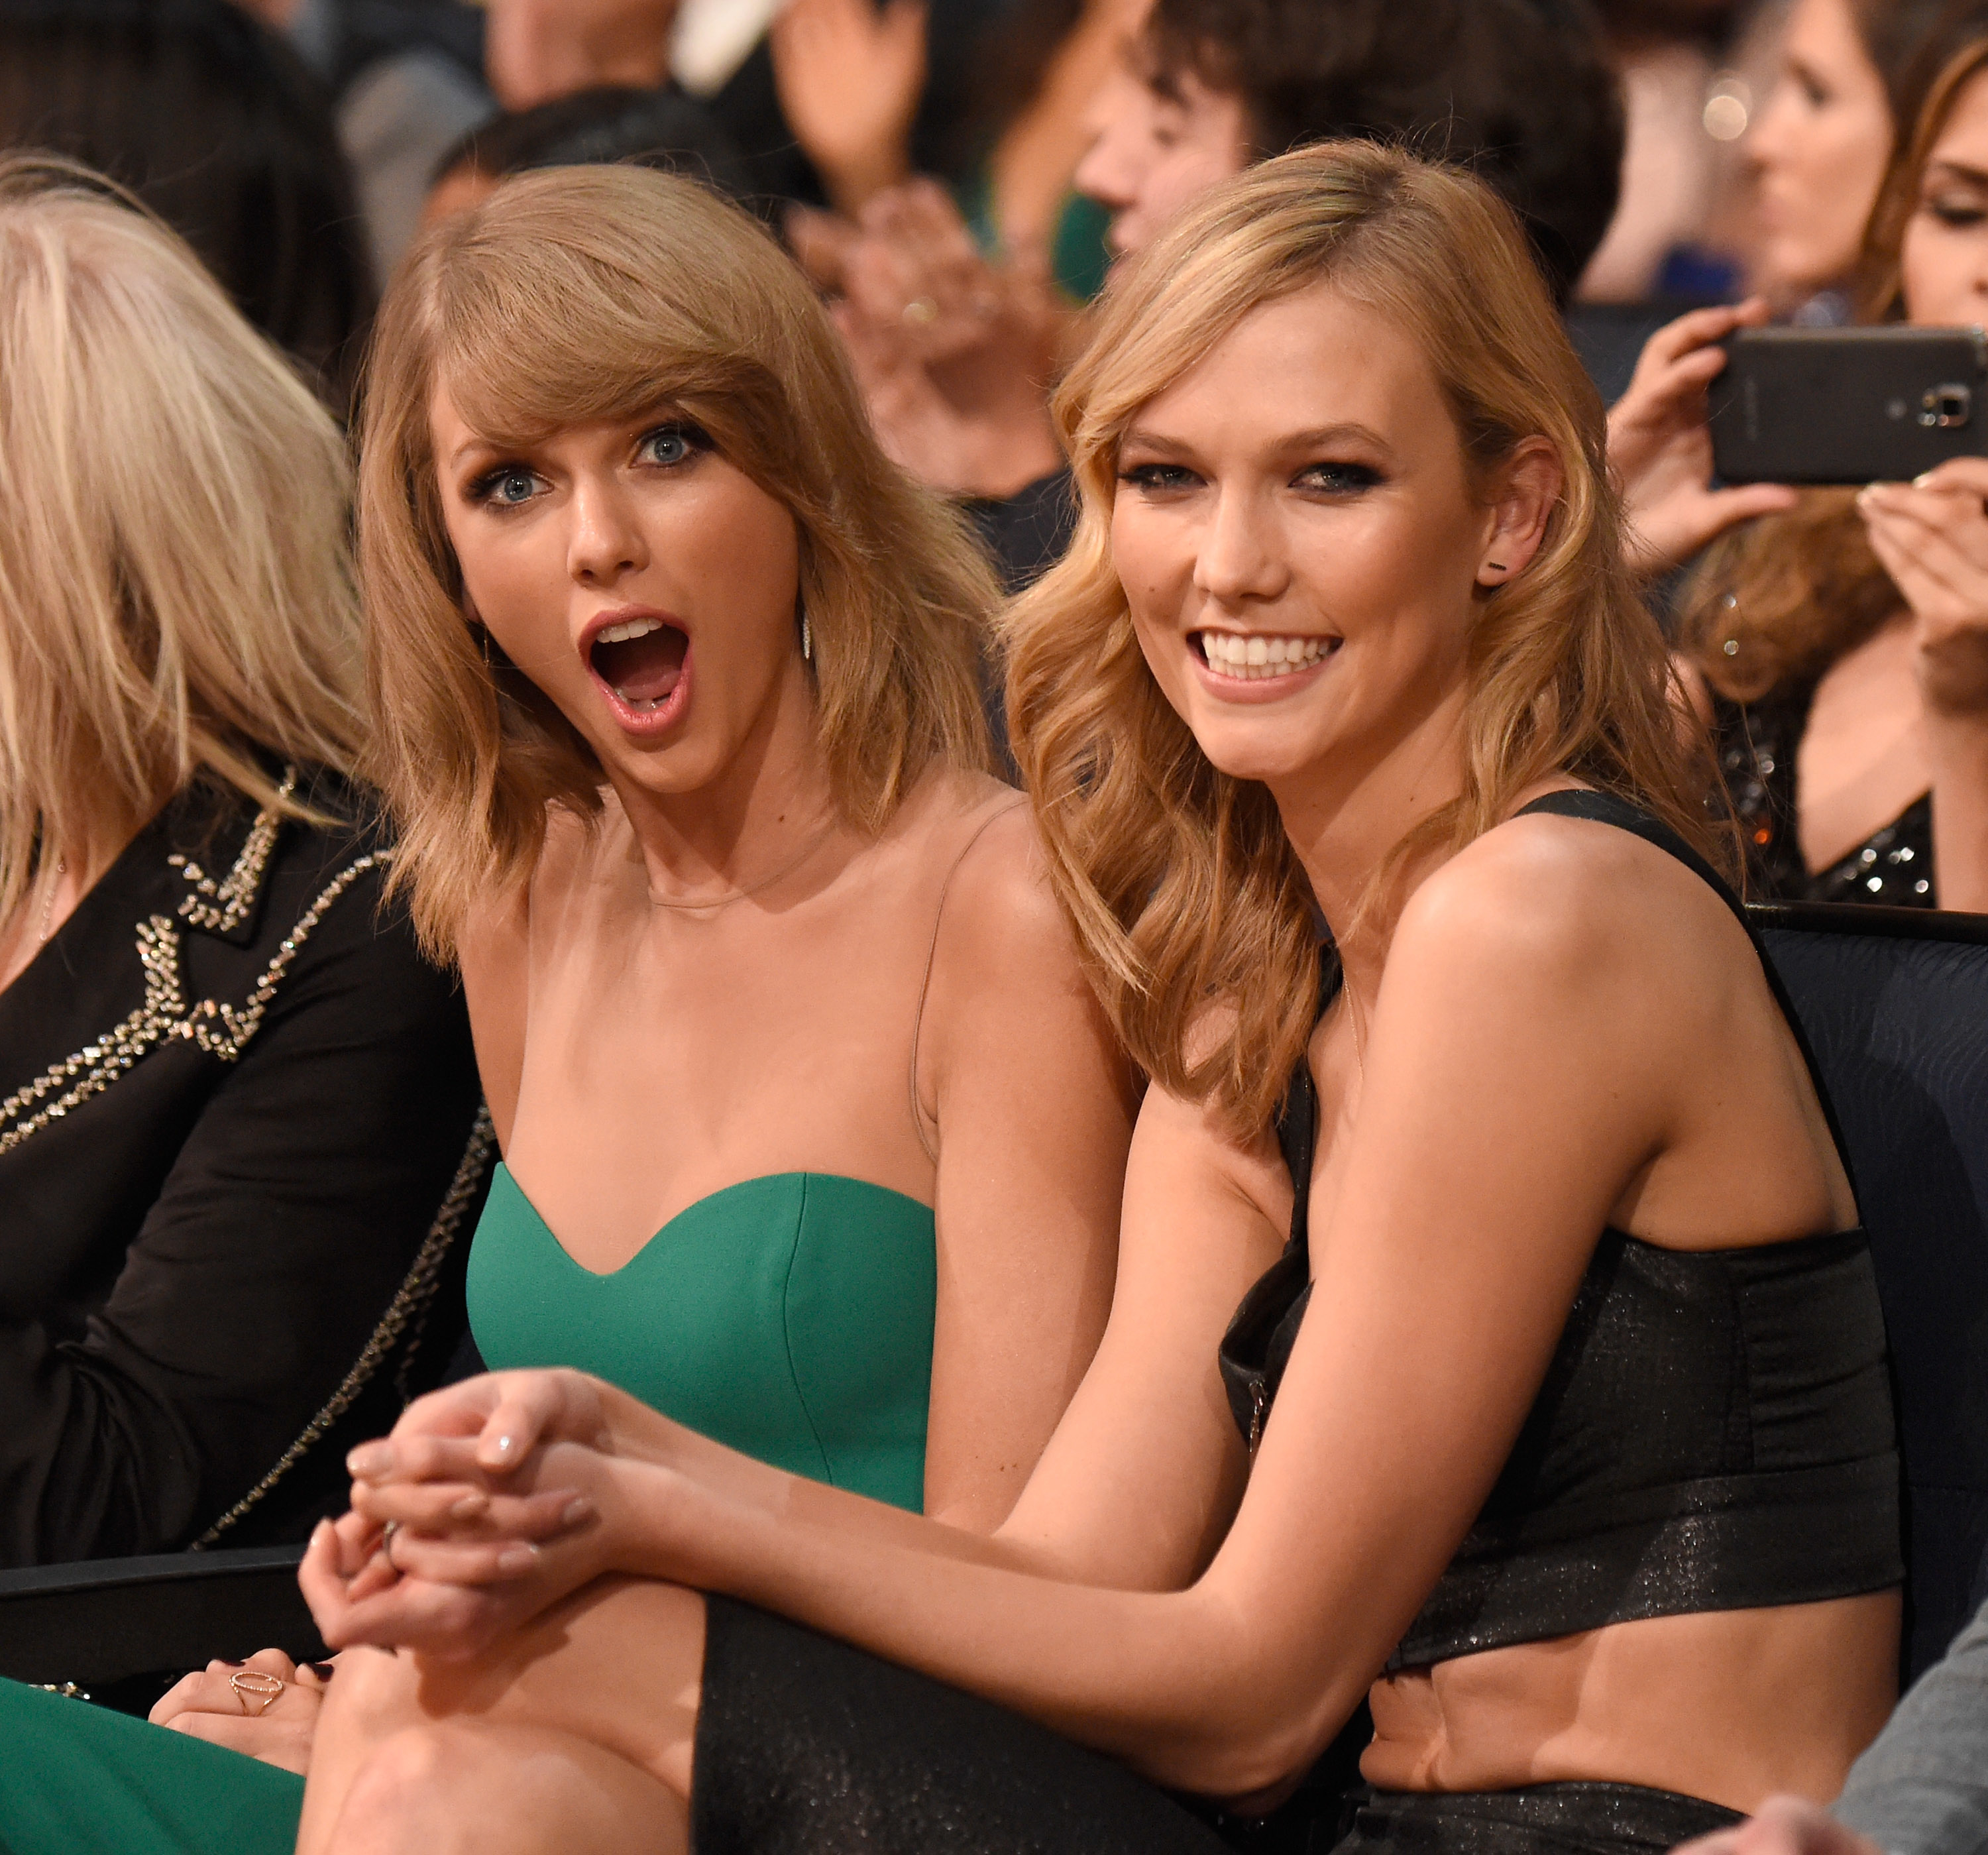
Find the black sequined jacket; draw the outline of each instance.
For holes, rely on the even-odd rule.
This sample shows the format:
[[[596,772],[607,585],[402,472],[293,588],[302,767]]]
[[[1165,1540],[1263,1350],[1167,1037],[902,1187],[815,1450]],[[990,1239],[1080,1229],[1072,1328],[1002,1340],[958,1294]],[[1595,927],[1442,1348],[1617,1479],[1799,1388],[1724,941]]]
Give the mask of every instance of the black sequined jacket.
[[[1930,795],[1924,795],[1831,868],[1811,876],[1802,857],[1797,831],[1796,754],[1813,702],[1816,683],[1808,680],[1783,686],[1746,706],[1713,696],[1712,723],[1714,745],[1746,846],[1749,899],[1873,903],[1929,908],[1938,906],[1933,864]]]
[[[299,1538],[320,1513],[343,1506],[343,1449],[390,1426],[407,1395],[440,1372],[460,1325],[460,1267],[492,1156],[464,1008],[455,983],[421,957],[405,920],[379,913],[387,851],[370,825],[306,828],[198,784],[140,834],[0,999],[0,1566]],[[356,812],[344,788],[320,781],[316,806]]]

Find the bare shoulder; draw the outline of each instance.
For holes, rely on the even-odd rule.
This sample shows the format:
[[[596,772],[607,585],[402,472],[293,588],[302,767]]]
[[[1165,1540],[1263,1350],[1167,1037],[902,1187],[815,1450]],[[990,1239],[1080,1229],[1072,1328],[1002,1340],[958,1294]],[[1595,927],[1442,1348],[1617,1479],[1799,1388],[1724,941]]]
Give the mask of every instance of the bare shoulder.
[[[986,776],[943,771],[927,777],[907,804],[908,824],[916,836],[918,855],[944,885],[945,899],[938,923],[941,958],[1009,960],[1030,946],[1074,963],[1074,946],[1050,886],[1045,859],[1029,805],[1023,795]]]
[[[1719,894],[1680,860],[1632,832],[1596,820],[1536,814],[1510,819],[1467,846],[1419,886],[1403,911],[1390,956],[1440,963],[1483,980],[1536,976],[1546,982],[1592,981],[1612,971],[1646,980],[1656,971],[1690,972],[1725,964],[1751,953],[1743,933]]]

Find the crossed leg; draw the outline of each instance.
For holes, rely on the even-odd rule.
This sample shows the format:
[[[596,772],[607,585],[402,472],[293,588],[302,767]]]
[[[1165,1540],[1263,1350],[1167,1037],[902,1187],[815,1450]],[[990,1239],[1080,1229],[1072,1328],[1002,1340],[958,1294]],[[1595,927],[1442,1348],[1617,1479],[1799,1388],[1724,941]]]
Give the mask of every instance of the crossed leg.
[[[445,1664],[408,1654],[360,1649],[343,1657],[317,1727],[297,1855],[536,1855],[549,1847],[586,1847],[592,1855],[688,1850],[692,1755],[703,1660],[705,1610],[702,1596],[661,1582],[604,1579],[564,1601],[480,1658]]]

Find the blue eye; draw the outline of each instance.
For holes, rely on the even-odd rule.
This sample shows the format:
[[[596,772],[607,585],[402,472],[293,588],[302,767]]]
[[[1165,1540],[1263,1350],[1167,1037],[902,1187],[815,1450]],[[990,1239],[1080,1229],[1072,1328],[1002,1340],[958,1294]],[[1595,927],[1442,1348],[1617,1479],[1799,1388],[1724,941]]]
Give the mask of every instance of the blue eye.
[[[529,501],[537,492],[540,483],[536,474],[519,464],[506,464],[486,473],[469,486],[469,497],[474,502],[502,508],[516,508]]]
[[[641,461],[667,468],[683,463],[706,441],[695,428],[674,423],[658,428],[644,435],[638,445],[637,455]]]

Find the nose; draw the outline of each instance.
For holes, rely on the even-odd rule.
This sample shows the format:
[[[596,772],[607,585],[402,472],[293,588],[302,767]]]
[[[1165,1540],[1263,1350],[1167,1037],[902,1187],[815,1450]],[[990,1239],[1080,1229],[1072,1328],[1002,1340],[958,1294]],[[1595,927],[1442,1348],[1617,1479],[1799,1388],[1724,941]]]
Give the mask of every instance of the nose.
[[[1219,493],[1195,557],[1195,587],[1213,604],[1232,609],[1256,601],[1273,600],[1286,591],[1290,577],[1269,513],[1252,498],[1239,493]]]
[[[569,573],[573,580],[590,585],[608,587],[628,573],[639,571],[648,564],[648,551],[642,530],[623,488],[609,476],[587,475],[575,480],[570,504],[571,521],[568,550]]]

